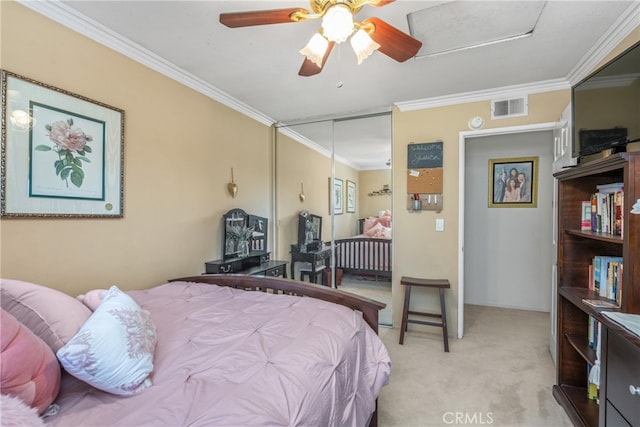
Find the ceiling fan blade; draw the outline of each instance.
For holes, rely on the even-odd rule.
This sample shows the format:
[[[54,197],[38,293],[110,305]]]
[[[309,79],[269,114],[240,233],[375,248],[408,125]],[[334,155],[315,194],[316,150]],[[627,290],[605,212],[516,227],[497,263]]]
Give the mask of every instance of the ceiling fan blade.
[[[379,51],[384,54],[399,62],[403,62],[416,55],[423,43],[413,38],[407,34],[394,27],[378,18],[373,17],[364,20],[362,24],[371,24],[375,27],[374,31],[370,35],[373,40],[380,45]]]
[[[251,26],[274,24],[293,22],[297,22],[296,20],[292,20],[291,15],[297,12],[308,14],[308,10],[297,8],[292,9],[280,9],[230,13],[224,13],[220,14],[219,21],[225,26],[233,28]]]
[[[336,42],[330,42],[326,50],[324,55],[320,67],[306,57],[299,71],[298,76],[312,76],[320,73],[322,70]]]
[[[376,7],[382,7],[394,2],[396,0],[379,0],[376,2],[369,3],[371,6]]]

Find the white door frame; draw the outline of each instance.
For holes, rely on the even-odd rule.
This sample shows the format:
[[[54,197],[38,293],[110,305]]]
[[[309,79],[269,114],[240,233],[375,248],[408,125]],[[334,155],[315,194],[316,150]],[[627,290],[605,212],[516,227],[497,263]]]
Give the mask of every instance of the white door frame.
[[[552,130],[556,125],[555,121],[548,123],[543,123],[499,128],[471,131],[460,131],[459,136],[459,186],[458,193],[459,197],[458,238],[458,338],[461,339],[464,334],[464,249],[465,193],[465,155],[467,139],[489,136]]]

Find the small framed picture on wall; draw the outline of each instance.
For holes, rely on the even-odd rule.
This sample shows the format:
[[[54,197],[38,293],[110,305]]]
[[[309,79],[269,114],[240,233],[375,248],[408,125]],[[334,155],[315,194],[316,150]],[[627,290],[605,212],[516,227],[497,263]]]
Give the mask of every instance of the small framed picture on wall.
[[[334,178],[332,184],[332,180],[333,179],[329,178],[329,212],[338,215],[343,214],[344,210],[344,203],[343,198],[344,192],[343,179]]]
[[[346,209],[347,213],[355,213],[356,209],[356,183],[349,180],[347,180],[346,199]]]

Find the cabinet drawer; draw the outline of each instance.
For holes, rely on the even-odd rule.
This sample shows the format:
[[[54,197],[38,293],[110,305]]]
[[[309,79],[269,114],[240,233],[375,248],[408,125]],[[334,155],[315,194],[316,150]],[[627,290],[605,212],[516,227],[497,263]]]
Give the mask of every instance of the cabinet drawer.
[[[640,349],[615,333],[609,332],[608,336],[606,389],[607,407],[610,402],[617,410],[631,425],[640,426],[640,394],[632,394],[629,386],[640,387]]]
[[[266,270],[264,273],[265,276],[274,277],[283,276],[284,274],[285,268],[286,266],[282,265],[284,266],[280,266]]]
[[[605,425],[608,427],[631,427],[631,424],[628,423],[613,406],[608,400],[606,403],[606,412]]]

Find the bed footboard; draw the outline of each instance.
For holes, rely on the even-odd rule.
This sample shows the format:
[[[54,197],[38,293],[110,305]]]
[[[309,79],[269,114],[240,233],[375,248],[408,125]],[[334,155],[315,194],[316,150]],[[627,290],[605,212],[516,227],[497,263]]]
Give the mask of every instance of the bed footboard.
[[[376,238],[359,237],[353,238],[339,239],[335,241],[335,267],[347,272],[373,274],[377,276],[387,277],[391,277],[392,267],[392,240]]]
[[[204,283],[231,287],[248,291],[258,291],[272,293],[311,297],[342,305],[354,310],[361,312],[366,323],[377,333],[378,329],[378,318],[379,310],[385,308],[386,304],[357,295],[324,286],[288,279],[256,276],[236,275],[205,274],[201,275],[174,279],[169,281],[180,281]]]

